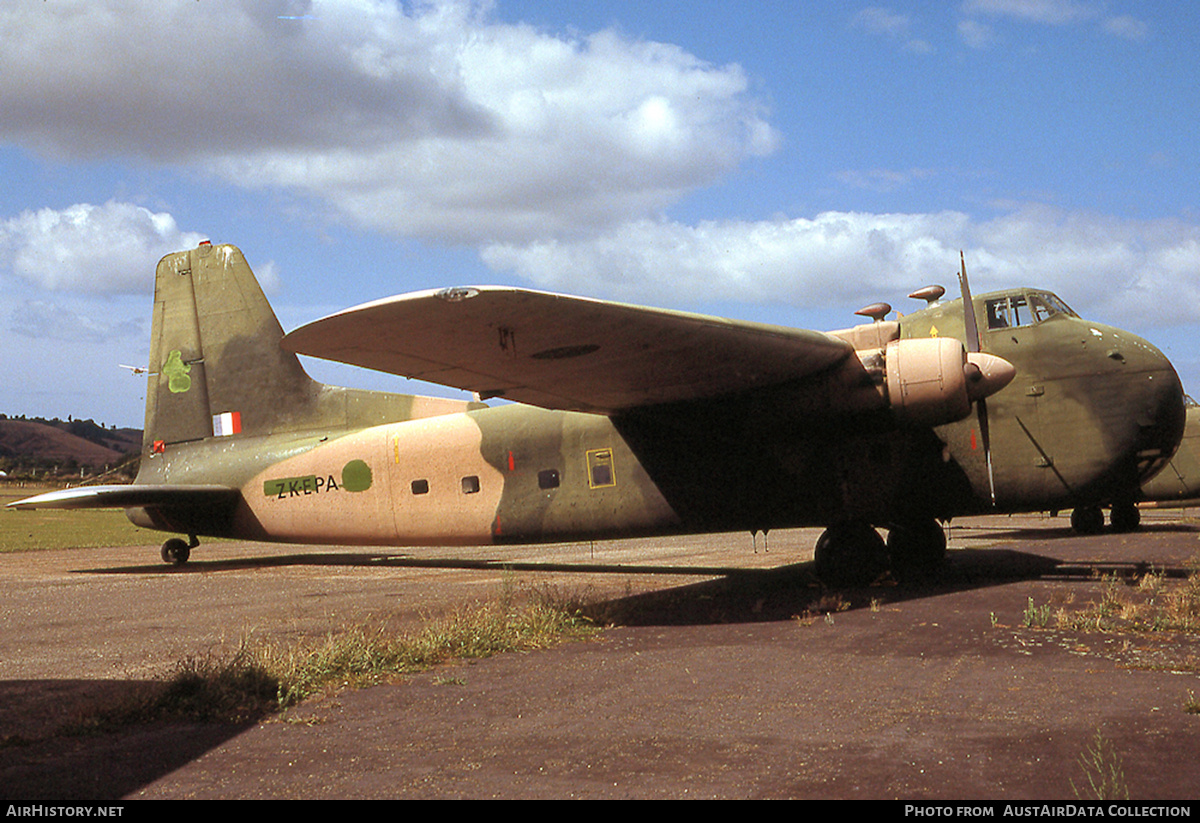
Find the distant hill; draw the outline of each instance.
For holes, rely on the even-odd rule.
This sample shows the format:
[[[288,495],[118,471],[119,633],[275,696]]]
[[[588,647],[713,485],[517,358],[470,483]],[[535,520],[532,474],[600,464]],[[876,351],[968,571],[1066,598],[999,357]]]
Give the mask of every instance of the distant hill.
[[[142,433],[139,429],[110,429],[97,424],[92,420],[68,420],[29,418],[20,419],[0,417],[0,469],[10,474],[37,470],[39,474],[57,469],[58,473],[76,473],[82,468],[95,472],[118,465],[140,452]]]

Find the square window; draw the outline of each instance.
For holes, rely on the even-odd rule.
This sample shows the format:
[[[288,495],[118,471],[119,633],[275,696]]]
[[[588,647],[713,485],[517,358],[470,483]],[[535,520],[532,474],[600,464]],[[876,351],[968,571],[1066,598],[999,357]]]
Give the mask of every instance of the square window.
[[[461,481],[461,486],[463,494],[473,494],[480,491],[480,480],[478,476],[464,476]]]
[[[412,494],[417,495],[427,494],[429,491],[429,483],[427,479],[418,479],[412,481],[411,486]]]
[[[559,487],[560,483],[560,476],[558,470],[554,469],[546,469],[538,472],[538,482],[539,488],[545,490]]]
[[[613,466],[613,457],[611,449],[598,449],[587,452],[588,473],[590,489],[610,487],[616,484]]]

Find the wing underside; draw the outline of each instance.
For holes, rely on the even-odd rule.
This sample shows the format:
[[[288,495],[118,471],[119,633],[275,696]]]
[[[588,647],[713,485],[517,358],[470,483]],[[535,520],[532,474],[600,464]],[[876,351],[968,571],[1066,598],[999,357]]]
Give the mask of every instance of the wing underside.
[[[480,287],[421,292],[390,298],[343,311],[294,330],[284,338],[283,346],[294,352],[473,391],[485,398],[498,397],[555,409],[609,413],[673,402],[713,398],[786,383],[821,371],[843,360],[853,351],[847,343],[822,333],[512,288]]]

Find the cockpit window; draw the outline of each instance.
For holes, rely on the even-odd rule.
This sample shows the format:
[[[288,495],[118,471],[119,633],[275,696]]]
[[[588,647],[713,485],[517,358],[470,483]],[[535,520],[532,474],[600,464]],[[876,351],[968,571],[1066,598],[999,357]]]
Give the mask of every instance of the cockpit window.
[[[1075,317],[1077,316],[1062,300],[1052,293],[1044,292],[1032,292],[1028,295],[1013,295],[989,300],[986,305],[988,329],[1001,329],[1036,324],[1059,314]]]
[[[1031,324],[1032,320],[1026,300],[1023,295],[1014,295],[1006,297],[993,299],[987,302],[988,329],[1000,329]]]
[[[1036,322],[1046,319],[1057,314],[1063,314],[1073,317],[1078,317],[1060,298],[1050,292],[1034,292],[1029,295],[1030,301],[1033,306]]]

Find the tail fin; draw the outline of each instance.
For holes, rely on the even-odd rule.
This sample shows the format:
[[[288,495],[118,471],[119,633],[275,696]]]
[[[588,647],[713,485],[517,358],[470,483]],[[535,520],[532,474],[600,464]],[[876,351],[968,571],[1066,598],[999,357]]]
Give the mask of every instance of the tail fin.
[[[464,410],[467,402],[328,387],[309,378],[296,355],[279,347],[284,332],[241,251],[233,246],[203,244],[194,249],[165,256],[157,266],[144,441],[144,451],[149,454],[170,444],[218,436],[356,427]]]
[[[264,433],[319,423],[308,418],[321,387],[306,374],[296,356],[280,349],[282,329],[241,251],[234,247],[205,245],[164,257],[157,267],[150,359],[152,375],[147,394],[145,445],[172,443],[234,433]]]

